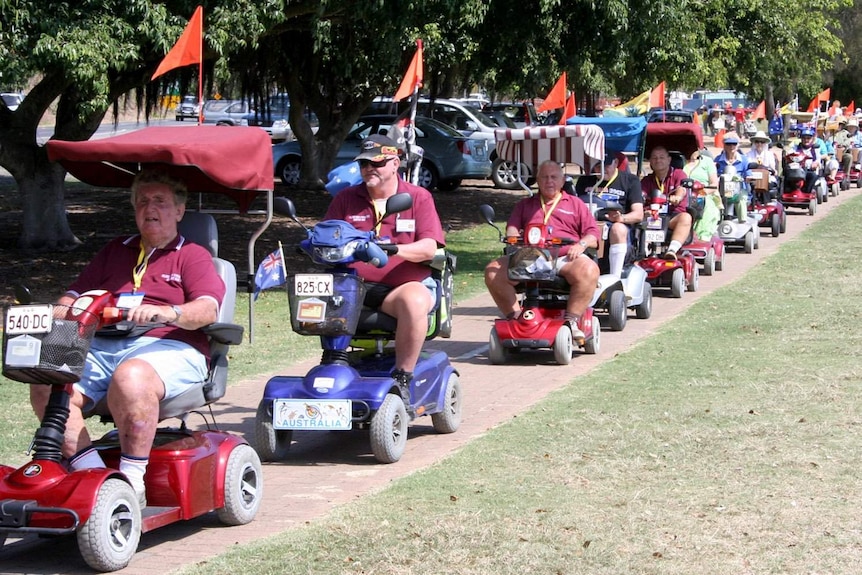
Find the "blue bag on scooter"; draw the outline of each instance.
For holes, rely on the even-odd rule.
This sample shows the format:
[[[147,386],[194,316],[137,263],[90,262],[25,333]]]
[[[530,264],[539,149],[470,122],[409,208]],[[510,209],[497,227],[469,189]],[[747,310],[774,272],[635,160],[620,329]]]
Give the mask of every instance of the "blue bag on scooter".
[[[350,224],[342,220],[326,220],[317,224],[309,233],[309,237],[300,243],[301,249],[310,255],[315,262],[324,264],[343,263],[350,263],[356,261],[367,262],[377,267],[383,267],[388,261],[388,255],[374,242],[375,232],[371,231],[359,231]]]

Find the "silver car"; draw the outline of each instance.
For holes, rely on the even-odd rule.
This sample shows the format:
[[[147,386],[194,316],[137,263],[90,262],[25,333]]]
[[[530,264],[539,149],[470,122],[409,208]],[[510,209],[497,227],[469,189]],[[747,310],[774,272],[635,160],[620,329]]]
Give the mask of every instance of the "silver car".
[[[243,100],[231,100],[222,99],[218,100],[208,100],[205,104],[203,110],[203,124],[211,124],[233,126],[240,125],[242,118],[249,113],[250,107],[247,101]]]

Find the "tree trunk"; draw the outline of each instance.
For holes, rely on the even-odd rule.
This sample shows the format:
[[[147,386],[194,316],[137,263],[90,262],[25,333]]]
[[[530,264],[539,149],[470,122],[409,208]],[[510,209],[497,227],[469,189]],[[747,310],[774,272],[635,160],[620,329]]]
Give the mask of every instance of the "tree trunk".
[[[69,251],[82,243],[73,233],[69,225],[66,215],[64,198],[65,186],[65,171],[60,165],[48,163],[46,152],[41,149],[34,154],[36,158],[32,169],[17,179],[22,207],[21,234],[19,238],[19,248],[38,251]]]

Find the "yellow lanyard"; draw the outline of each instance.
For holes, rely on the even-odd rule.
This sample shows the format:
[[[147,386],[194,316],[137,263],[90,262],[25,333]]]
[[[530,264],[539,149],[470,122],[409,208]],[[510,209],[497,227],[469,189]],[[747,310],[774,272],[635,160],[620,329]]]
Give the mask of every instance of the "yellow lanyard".
[[[134,267],[132,274],[135,294],[140,289],[147,267],[149,259],[155,251],[155,247],[148,255],[146,252],[142,242],[140,246],[140,251],[137,263]]]
[[[664,186],[662,180],[661,182],[655,173],[654,176],[660,194],[664,196]],[[670,172],[668,172],[669,176]]]
[[[601,190],[606,189],[615,181],[619,173],[619,169],[615,169],[614,175],[608,180],[606,184],[602,187],[601,184],[603,180],[600,180],[596,187],[597,188],[598,188],[600,192]]]
[[[544,201],[540,196],[540,201],[542,210],[544,214],[543,224],[547,225],[551,215],[556,207],[562,196],[562,193],[558,193],[552,203],[548,210]]]
[[[385,211],[381,211],[378,207],[378,202],[372,198],[372,204],[374,209],[375,215],[375,221],[378,222],[375,227],[375,232],[378,236],[380,234],[383,218]],[[385,199],[381,205],[385,206]]]

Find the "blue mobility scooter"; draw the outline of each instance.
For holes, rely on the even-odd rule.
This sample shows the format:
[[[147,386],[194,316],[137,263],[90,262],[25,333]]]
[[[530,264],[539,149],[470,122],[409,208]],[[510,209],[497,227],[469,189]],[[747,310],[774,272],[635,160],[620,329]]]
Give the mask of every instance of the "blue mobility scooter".
[[[430,415],[433,427],[439,433],[453,433],[459,428],[462,414],[462,399],[458,373],[444,352],[426,350],[421,353],[408,394],[391,375],[395,361],[394,350],[385,345],[394,338],[396,319],[380,311],[362,306],[366,290],[362,280],[348,265],[360,260],[381,267],[388,261],[387,251],[396,254],[397,246],[378,242],[375,232],[360,232],[343,220],[327,220],[307,230],[308,236],[299,247],[326,270],[318,274],[295,274],[288,281],[292,329],[301,335],[320,336],[323,353],[320,363],[303,376],[275,376],[268,381],[256,414],[255,429],[256,447],[262,459],[271,461],[285,458],[289,451],[295,430],[312,431],[369,429],[372,454],[380,463],[393,463],[400,459],[406,446],[408,422],[423,415]],[[428,340],[436,336],[448,337],[451,330],[451,299],[455,259],[440,249],[439,257],[430,263],[437,286],[437,304],[429,317]],[[407,194],[398,194],[388,199],[382,220],[387,216],[411,208],[412,198]],[[298,221],[292,201],[277,197],[275,209]]]

